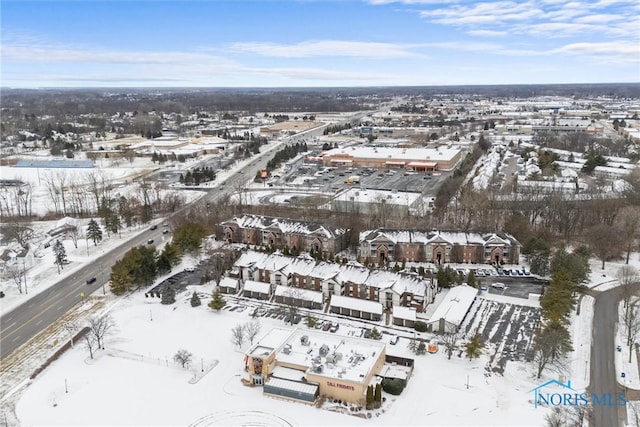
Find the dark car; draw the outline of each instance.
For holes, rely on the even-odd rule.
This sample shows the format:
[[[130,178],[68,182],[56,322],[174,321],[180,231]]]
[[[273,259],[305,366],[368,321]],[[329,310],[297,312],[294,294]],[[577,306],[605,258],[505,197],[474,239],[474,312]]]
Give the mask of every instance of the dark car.
[[[295,315],[292,322],[294,324],[299,324],[302,319],[300,315]]]
[[[149,239],[147,242],[147,244],[153,244],[154,242],[154,240],[153,239]]]
[[[159,227],[156,225],[152,225],[150,229],[153,230],[155,230]]]
[[[331,323],[329,322],[325,322],[322,327],[323,332],[324,331],[328,331],[331,327]]]
[[[96,277],[92,277],[92,278],[86,280],[87,285],[90,285],[96,282]]]
[[[169,232],[169,230],[168,229],[164,229],[162,232],[162,234],[168,234]]]

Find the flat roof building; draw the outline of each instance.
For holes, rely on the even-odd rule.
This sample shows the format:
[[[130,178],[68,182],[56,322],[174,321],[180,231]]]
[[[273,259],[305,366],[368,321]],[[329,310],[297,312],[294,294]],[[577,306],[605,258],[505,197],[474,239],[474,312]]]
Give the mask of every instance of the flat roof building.
[[[255,384],[265,384],[264,393],[311,403],[316,396],[321,395],[345,401],[364,404],[367,386],[376,382],[375,377],[380,374],[385,363],[385,344],[375,340],[348,337],[309,330],[274,328],[248,350],[245,356],[245,365]],[[300,373],[299,381],[293,374],[296,370]]]
[[[334,166],[338,165],[383,168],[387,167],[404,168],[425,171],[452,170],[462,157],[461,150],[449,148],[406,148],[384,147],[350,147],[327,150],[323,154],[323,163],[328,166]]]

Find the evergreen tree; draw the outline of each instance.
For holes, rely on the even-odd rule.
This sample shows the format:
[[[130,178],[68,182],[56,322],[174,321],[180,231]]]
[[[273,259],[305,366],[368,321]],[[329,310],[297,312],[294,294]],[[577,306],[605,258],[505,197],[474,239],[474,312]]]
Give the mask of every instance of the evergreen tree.
[[[375,387],[374,396],[374,406],[375,408],[379,408],[381,406],[382,402],[382,396],[381,391],[382,393],[382,387],[381,383],[377,383]]]
[[[97,246],[97,243],[101,241],[103,237],[102,231],[98,223],[93,219],[91,219],[88,224],[87,233],[87,239],[91,239],[94,243],[94,246]]]
[[[190,301],[190,303],[192,307],[196,307],[201,305],[201,301],[199,297],[195,291],[194,291]]]
[[[62,242],[58,240],[55,243],[52,248],[55,256],[54,262],[58,268],[58,274],[62,268],[63,269],[65,264],[68,262],[67,259],[66,251]]]
[[[408,347],[410,351],[414,352],[415,353],[417,349],[418,344],[416,339],[410,339]]]
[[[479,357],[482,351],[482,343],[480,334],[476,332],[469,342],[466,344],[465,348],[466,356],[471,360]]]
[[[374,397],[374,388],[371,384],[367,387],[366,396],[366,409],[373,409]]]
[[[212,295],[212,299],[209,304],[208,306],[214,310],[218,312],[219,311],[226,305],[226,303],[220,292],[218,288],[216,288]]]
[[[475,274],[473,270],[470,270],[469,274],[468,274],[466,279],[468,285],[475,288],[477,287],[477,283]]]
[[[175,298],[175,291],[171,286],[169,282],[166,282],[163,288],[162,292],[161,303],[165,305],[169,305],[175,303],[176,299]]]
[[[370,334],[369,338],[375,340],[380,340],[382,337],[381,333],[378,331],[376,327],[374,327]]]
[[[426,346],[424,342],[422,341],[420,341],[415,351],[415,354],[418,355],[422,355],[426,353]]]
[[[159,274],[163,274],[167,273],[171,271],[171,263],[166,253],[163,251],[158,257],[156,261],[156,266],[158,275]]]

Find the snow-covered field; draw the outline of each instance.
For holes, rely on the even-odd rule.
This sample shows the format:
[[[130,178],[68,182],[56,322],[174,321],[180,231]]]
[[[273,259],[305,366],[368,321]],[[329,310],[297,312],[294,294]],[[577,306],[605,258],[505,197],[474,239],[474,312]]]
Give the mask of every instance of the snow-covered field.
[[[247,388],[239,382],[243,372],[243,353],[235,348],[230,340],[232,326],[250,321],[250,310],[213,312],[206,306],[211,286],[195,286],[202,297],[203,306],[192,308],[188,301],[194,287],[179,295],[177,304],[163,307],[157,299],[145,298],[142,292],[120,300],[109,310],[117,326],[117,332],[107,339],[106,348],[91,360],[86,349],[79,345],[71,349],[33,381],[15,407],[22,425],[183,425],[202,426],[227,425],[542,425],[546,409],[533,407],[531,389],[537,385],[531,367],[519,362],[508,363],[509,375],[497,375],[485,370],[489,356],[472,361],[455,356],[449,361],[443,352],[417,356],[414,374],[400,397],[385,395],[388,402],[368,420],[300,404],[264,397],[259,388]],[[193,352],[193,361],[189,369],[180,368],[171,358],[179,348]],[[395,346],[388,346],[388,353],[410,355],[405,338]],[[263,334],[274,326],[284,326],[276,319],[260,318]],[[353,329],[345,325],[337,333],[347,334]]]

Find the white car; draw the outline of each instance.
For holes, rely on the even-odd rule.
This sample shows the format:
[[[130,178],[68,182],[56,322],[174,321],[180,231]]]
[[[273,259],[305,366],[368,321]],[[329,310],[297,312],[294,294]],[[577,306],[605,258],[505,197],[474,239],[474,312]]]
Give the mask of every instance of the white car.
[[[496,282],[491,284],[491,287],[498,289],[505,289],[505,285],[502,283]]]

